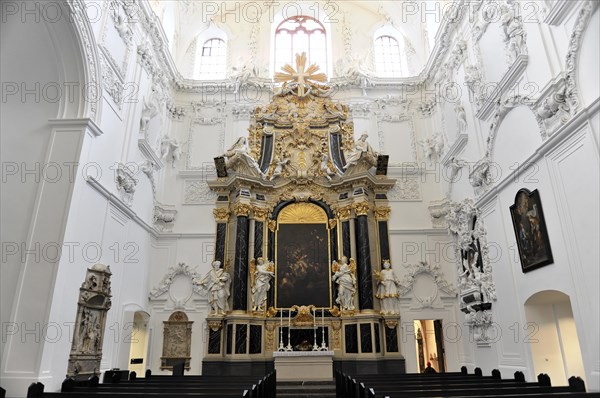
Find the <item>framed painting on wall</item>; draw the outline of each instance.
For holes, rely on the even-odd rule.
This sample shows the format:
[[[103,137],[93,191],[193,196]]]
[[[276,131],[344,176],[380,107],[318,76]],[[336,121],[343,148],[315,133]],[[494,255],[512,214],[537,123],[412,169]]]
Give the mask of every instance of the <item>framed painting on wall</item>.
[[[527,189],[521,189],[516,194],[514,204],[510,206],[510,210],[518,248],[522,270],[524,272],[528,272],[537,268],[553,263],[553,258],[539,194],[537,189],[531,192]]]

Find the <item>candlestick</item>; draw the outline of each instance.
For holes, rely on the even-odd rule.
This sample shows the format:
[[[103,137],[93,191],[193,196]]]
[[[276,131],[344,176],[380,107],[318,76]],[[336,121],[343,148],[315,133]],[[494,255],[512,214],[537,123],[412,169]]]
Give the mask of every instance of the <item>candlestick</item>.
[[[317,340],[316,321],[316,308],[314,308],[313,311],[313,328],[314,334],[313,351],[318,351],[319,349],[317,345]]]
[[[280,315],[280,331],[279,329],[280,338],[279,342],[278,351],[284,351],[283,338],[283,326],[282,328],[283,322],[283,310],[281,310]]]
[[[291,326],[291,308],[288,313],[288,343],[286,347],[286,351],[291,351],[293,350],[291,344],[290,334]]]

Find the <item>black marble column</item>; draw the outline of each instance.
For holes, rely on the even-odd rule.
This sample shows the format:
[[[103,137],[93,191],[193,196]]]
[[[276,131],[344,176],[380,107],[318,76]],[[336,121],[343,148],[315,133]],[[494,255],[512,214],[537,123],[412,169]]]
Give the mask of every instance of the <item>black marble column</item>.
[[[356,243],[357,267],[357,272],[359,295],[359,307],[361,310],[374,308],[373,303],[373,290],[372,281],[371,258],[368,231],[368,220],[366,215],[358,215],[355,221]]]
[[[378,221],[378,226],[379,244],[380,248],[381,260],[390,260],[389,234],[388,231],[388,221]]]
[[[247,294],[248,272],[248,249],[249,221],[248,216],[237,216],[236,240],[234,266],[233,291],[233,310],[247,310]]]
[[[264,222],[256,220],[255,219],[254,240],[254,258],[258,258],[263,256],[263,238],[264,226]]]
[[[216,239],[215,256],[215,260],[219,260],[223,265],[225,261],[225,247],[226,241],[227,223],[217,223]]]
[[[342,254],[348,258],[352,257],[351,256],[351,247],[350,222],[351,221],[347,220],[342,222]]]

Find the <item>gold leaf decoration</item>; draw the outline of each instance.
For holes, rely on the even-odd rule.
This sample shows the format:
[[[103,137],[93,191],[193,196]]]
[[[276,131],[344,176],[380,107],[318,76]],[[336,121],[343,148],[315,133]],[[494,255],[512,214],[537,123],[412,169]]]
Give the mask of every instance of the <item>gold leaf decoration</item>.
[[[281,224],[307,224],[328,223],[328,217],[324,210],[315,204],[306,202],[297,203],[286,206],[279,214],[277,222]]]

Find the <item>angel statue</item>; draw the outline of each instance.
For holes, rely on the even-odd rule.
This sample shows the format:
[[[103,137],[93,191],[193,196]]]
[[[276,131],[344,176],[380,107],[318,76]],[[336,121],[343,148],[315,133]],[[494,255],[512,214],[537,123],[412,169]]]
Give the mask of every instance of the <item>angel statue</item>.
[[[250,260],[250,272],[252,300],[252,311],[264,311],[266,308],[267,294],[271,286],[270,284],[275,275],[274,272],[274,263],[268,260],[265,265],[265,261],[262,257],[255,260]]]
[[[212,263],[213,269],[207,273],[207,275],[198,283],[202,288],[206,289],[209,295],[208,301],[211,306],[211,315],[225,314],[229,310],[228,299],[230,295],[230,287],[231,281],[230,276],[224,269],[220,268],[221,262],[217,260]]]
[[[381,303],[381,315],[399,314],[399,290],[400,284],[392,268],[389,260],[385,260],[383,263],[383,268],[381,271],[374,273],[378,284],[375,297],[379,299]]]
[[[275,156],[274,160],[271,165],[275,165],[275,167],[272,174],[270,179],[271,181],[278,177],[282,175],[284,170],[283,170],[285,166],[289,163],[290,159],[286,157],[282,160],[277,156]]]
[[[170,160],[172,163],[172,167],[176,167],[176,162],[180,159],[181,155],[181,145],[176,138],[171,138],[166,135],[160,140],[160,155],[161,159]]]
[[[354,301],[354,297],[356,290],[356,277],[355,273],[356,269],[356,265],[353,259],[350,259],[350,264],[348,264],[348,258],[344,255],[341,259],[341,265],[336,260],[332,264],[332,270],[334,271],[333,280],[338,286],[338,292],[336,300],[336,303],[340,305],[341,310],[351,311],[355,310]]]
[[[320,170],[325,177],[329,180],[331,181],[331,177],[336,175],[336,173],[332,171],[330,167],[329,166],[329,156],[325,153],[324,152],[321,159]]]
[[[369,163],[374,167],[377,163],[377,151],[376,153],[367,141],[368,135],[365,131],[355,143],[353,149],[347,154],[346,159],[346,164],[343,169],[346,169],[357,164],[361,158],[365,157]]]

